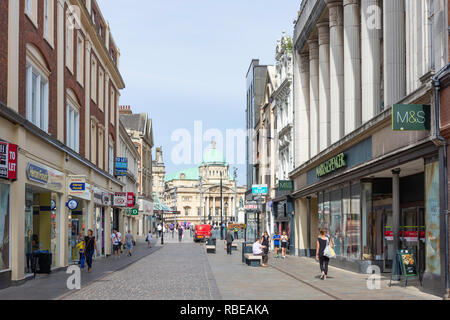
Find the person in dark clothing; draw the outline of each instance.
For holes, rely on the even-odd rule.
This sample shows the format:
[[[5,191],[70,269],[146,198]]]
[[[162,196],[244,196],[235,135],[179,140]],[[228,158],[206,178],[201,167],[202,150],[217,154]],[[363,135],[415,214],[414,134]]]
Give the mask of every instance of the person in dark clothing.
[[[261,239],[261,245],[265,247],[263,250],[264,254],[263,258],[264,258],[265,261],[263,261],[265,265],[266,264],[268,263],[268,257],[270,242],[270,238],[267,231],[265,231],[263,236]]]
[[[183,236],[183,228],[180,226],[178,230],[179,240],[179,242],[182,242]]]
[[[88,236],[86,236],[84,240],[85,242],[85,250],[86,262],[88,266],[88,272],[91,272],[92,268],[92,257],[94,253],[94,251],[97,251],[96,239],[93,235],[93,232],[90,228],[88,231]]]
[[[231,255],[232,253],[232,244],[234,240],[233,235],[232,237],[231,231],[228,231],[226,236],[224,242],[226,245],[227,250],[227,254]]]
[[[321,229],[320,234],[317,241],[316,255],[316,259],[320,262],[321,277],[319,278],[322,280],[326,280],[328,273],[328,266],[330,258],[324,255],[324,252],[328,244],[333,248],[333,244],[327,236],[327,232],[325,229]]]

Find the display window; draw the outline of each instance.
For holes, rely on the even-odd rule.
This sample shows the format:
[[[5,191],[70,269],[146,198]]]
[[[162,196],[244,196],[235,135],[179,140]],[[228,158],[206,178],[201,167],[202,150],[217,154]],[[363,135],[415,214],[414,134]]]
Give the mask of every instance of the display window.
[[[0,183],[0,272],[6,270],[10,269],[10,185],[6,184]]]

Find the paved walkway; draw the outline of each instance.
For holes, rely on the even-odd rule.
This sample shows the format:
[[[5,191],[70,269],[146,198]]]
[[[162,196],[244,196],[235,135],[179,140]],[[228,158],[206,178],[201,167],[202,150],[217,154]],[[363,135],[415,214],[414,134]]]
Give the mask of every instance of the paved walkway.
[[[192,239],[187,235],[180,244],[176,238],[164,237],[165,244],[163,248],[124,269],[103,278],[101,282],[95,282],[65,297],[66,300],[186,300],[218,300],[222,299],[211,271],[203,245],[193,243]]]
[[[0,300],[49,300],[58,298],[70,292],[67,288],[67,280],[69,276],[65,271],[61,270],[48,275],[37,275],[35,280],[32,279],[25,282],[24,284],[7,288],[0,291]],[[132,258],[126,255],[127,251],[124,251],[120,259],[115,260],[113,257],[96,259],[93,263],[93,269],[91,273],[87,273],[86,271],[82,271],[81,280],[81,286],[83,287],[95,281],[100,281],[105,276],[122,269],[159,250],[161,247],[153,245],[153,248],[149,249],[145,240],[138,240]]]
[[[418,288],[411,286],[405,288],[397,286],[388,287],[389,279],[382,277],[380,290],[368,290],[367,285],[368,275],[355,273],[329,266],[329,277],[326,281],[320,280],[320,271],[318,262],[307,258],[289,256],[285,259],[276,258],[270,253],[269,268],[254,268],[242,263],[242,242],[238,241],[238,252],[234,251],[232,256],[227,255],[223,241],[217,240],[217,254],[208,254],[208,259],[211,265],[217,285],[224,299],[241,300],[324,300],[442,300],[438,297],[420,292]]]

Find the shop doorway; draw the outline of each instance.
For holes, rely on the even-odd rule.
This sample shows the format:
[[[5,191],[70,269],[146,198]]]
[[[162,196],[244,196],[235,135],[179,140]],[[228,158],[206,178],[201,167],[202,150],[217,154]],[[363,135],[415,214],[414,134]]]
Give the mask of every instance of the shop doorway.
[[[103,256],[105,253],[105,243],[104,234],[105,222],[104,224],[105,218],[105,209],[102,207],[95,207],[95,219],[94,228],[95,226],[94,234],[96,238],[98,253],[97,251],[97,256]]]

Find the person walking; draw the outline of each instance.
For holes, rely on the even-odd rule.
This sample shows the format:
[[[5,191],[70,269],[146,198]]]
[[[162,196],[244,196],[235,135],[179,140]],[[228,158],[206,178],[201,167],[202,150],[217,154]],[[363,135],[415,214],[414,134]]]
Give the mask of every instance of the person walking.
[[[94,252],[98,251],[95,237],[93,236],[93,232],[90,228],[88,231],[88,235],[84,238],[85,246],[84,244],[85,251],[86,261],[88,268],[88,272],[92,272],[92,258],[94,254]]]
[[[182,241],[184,232],[182,227],[180,226],[178,229],[179,242],[181,243]]]
[[[120,257],[120,244],[119,246],[120,240],[119,235],[117,230],[115,229],[114,228],[113,233],[111,236],[111,240],[113,247],[113,252],[115,259],[121,258]]]
[[[158,232],[158,236],[161,237],[162,235],[162,228],[161,224],[158,224],[157,228]]]
[[[275,236],[274,234],[273,238],[275,253],[275,258],[279,258],[280,243],[281,237],[278,231],[275,231]]]
[[[325,229],[321,229],[320,232],[319,236],[317,240],[316,253],[316,260],[319,261],[320,265],[321,275],[320,279],[322,280],[326,280],[327,279],[328,271],[328,266],[330,258],[324,255],[324,251],[329,244],[332,249],[333,247],[333,243],[329,240],[331,239],[327,236],[327,232]]]
[[[235,226],[234,229],[234,237],[237,241],[238,237],[238,232],[239,230],[237,226]]]
[[[261,239],[257,239],[255,243],[253,244],[252,249],[253,255],[260,256],[262,256],[262,267],[267,267],[267,255],[265,255],[263,250],[264,248],[265,247],[261,245]]]
[[[232,253],[232,244],[234,240],[233,235],[232,237],[231,231],[228,231],[226,236],[224,240],[224,244],[226,245],[227,254],[231,255]]]
[[[266,265],[268,261],[268,257],[270,245],[270,237],[267,231],[265,231],[263,237],[261,239],[261,243],[264,248],[263,251],[266,256],[267,256]]]
[[[173,239],[174,237],[174,233],[175,229],[174,231],[175,228],[173,223],[170,224],[170,229],[172,236]]]
[[[147,235],[146,240],[146,241],[148,244],[148,248],[152,248],[152,234],[150,229]]]
[[[281,237],[281,242],[282,254],[282,258],[284,259],[286,258],[286,254],[289,238],[287,235],[286,231],[283,231],[283,235]]]
[[[128,256],[132,257],[132,252],[134,239],[133,235],[132,235],[130,230],[128,230],[128,232],[125,237],[126,242],[126,246],[128,250]]]

